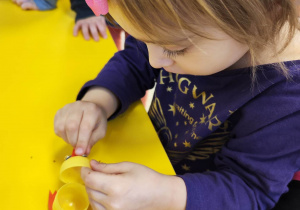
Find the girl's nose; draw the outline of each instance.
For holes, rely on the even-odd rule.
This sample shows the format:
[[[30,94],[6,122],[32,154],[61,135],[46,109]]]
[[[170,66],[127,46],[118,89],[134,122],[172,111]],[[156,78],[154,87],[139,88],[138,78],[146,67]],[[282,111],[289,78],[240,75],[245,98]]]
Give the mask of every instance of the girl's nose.
[[[173,65],[174,61],[171,59],[165,56],[163,52],[163,48],[157,45],[153,44],[147,44],[148,51],[149,55],[149,59],[150,65],[154,68],[158,68],[167,67]]]

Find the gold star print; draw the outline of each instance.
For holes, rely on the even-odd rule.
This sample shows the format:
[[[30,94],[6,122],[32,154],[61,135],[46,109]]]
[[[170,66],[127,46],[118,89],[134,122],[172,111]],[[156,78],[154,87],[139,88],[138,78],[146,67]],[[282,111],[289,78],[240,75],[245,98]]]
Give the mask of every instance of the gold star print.
[[[176,126],[180,125],[179,124],[178,120],[176,123]]]
[[[204,116],[204,113],[200,119],[200,121],[201,119],[200,124],[204,124],[206,119],[206,116]]]
[[[174,137],[176,140],[178,136],[178,135],[177,133]]]
[[[177,143],[175,141],[174,146],[175,147],[177,147]]]
[[[235,112],[234,111],[229,110],[230,115],[231,115]]]
[[[186,139],[184,143],[183,143],[186,148],[188,147],[192,147],[191,146],[190,142],[187,142]]]
[[[172,111],[173,112],[173,116],[175,116],[176,111],[175,106],[169,104],[170,109],[167,111]]]
[[[172,92],[172,87],[168,87],[167,90],[167,92]]]
[[[194,103],[190,102],[189,106],[191,106],[189,107],[193,109],[194,107]]]
[[[184,121],[184,124],[187,125],[187,121]]]
[[[185,164],[183,166],[182,164],[182,169],[186,171],[189,171],[190,169],[190,167]]]

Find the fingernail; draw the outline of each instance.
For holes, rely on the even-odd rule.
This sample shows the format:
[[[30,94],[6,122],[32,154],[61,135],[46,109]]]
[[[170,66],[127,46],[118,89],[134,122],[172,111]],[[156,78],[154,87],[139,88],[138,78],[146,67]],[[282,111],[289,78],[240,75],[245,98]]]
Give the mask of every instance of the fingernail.
[[[83,149],[81,148],[76,148],[75,153],[76,151],[76,155],[82,155],[83,153]]]

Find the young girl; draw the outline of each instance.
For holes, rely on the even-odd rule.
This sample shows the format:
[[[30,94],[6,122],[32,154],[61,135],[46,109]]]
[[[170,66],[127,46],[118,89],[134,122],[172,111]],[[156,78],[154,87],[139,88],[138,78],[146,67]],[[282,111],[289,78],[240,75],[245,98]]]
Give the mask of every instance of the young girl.
[[[125,49],[114,56],[95,79],[86,83],[78,95],[78,101],[67,105],[57,112],[55,119],[55,133],[75,147],[77,155],[88,154],[95,143],[105,135],[107,119],[112,118],[125,111],[130,104],[143,96],[146,90],[152,88],[157,83],[149,115],[178,176],[169,176],[160,174],[146,167],[133,163],[105,164],[91,161],[92,169],[82,168],[82,175],[93,209],[231,209],[270,209],[274,207],[282,195],[288,191],[288,185],[296,172],[300,170],[300,36],[295,4],[291,0],[270,1],[253,0],[249,1],[239,0],[191,0],[187,1],[167,0],[108,0],[109,14],[117,22],[132,36],[127,39]],[[295,203],[281,204],[282,209],[300,209],[299,197]],[[287,196],[294,199],[292,194]]]

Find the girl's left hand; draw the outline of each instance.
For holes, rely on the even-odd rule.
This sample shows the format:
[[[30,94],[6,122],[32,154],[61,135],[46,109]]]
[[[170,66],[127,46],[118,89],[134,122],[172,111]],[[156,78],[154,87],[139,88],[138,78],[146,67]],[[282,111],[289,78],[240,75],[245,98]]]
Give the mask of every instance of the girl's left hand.
[[[85,184],[91,206],[95,209],[120,209],[124,210],[128,209],[132,210],[137,209],[185,209],[186,201],[186,189],[184,181],[180,177],[164,175],[157,172],[145,166],[138,164],[129,162],[125,162],[113,164],[106,164],[91,160],[91,169],[87,168],[82,168],[81,172],[81,176]]]

